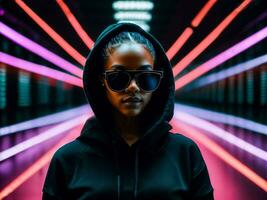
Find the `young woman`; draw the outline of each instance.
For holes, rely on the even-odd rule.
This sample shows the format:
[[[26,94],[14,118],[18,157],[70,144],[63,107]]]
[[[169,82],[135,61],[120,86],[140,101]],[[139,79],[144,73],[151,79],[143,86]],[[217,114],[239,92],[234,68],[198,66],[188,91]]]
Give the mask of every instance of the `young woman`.
[[[172,128],[169,123],[173,115],[174,105],[174,82],[171,65],[160,44],[152,35],[146,32],[136,25],[131,23],[119,23],[108,26],[99,36],[87,59],[83,79],[85,93],[95,115],[93,118],[88,119],[79,137],[72,142],[61,147],[54,155],[49,168],[43,190],[43,200],[59,199],[88,200],[176,200],[186,199],[209,200],[213,199],[213,191],[206,165],[196,144],[190,139],[180,134],[169,132]]]

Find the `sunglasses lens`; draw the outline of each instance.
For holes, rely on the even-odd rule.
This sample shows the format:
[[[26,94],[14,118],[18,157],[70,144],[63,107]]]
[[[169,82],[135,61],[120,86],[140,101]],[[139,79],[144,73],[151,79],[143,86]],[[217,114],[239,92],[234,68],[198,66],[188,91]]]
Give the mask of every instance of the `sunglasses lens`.
[[[147,91],[151,91],[155,90],[158,86],[160,82],[161,77],[160,74],[156,73],[143,73],[138,76],[138,84],[143,90]]]
[[[107,81],[110,88],[114,90],[119,91],[124,90],[127,85],[129,81],[129,77],[127,73],[123,72],[114,72],[107,74]]]

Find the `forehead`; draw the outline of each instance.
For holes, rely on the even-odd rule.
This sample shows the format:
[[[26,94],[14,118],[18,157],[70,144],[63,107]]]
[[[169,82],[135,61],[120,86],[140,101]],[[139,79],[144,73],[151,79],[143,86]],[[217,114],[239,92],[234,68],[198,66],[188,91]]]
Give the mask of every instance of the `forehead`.
[[[154,63],[152,55],[150,53],[143,45],[135,43],[123,43],[123,44],[113,50],[107,60],[106,65],[105,65],[107,69],[111,69],[113,65],[118,65],[125,66],[125,69],[136,69],[143,65],[151,65],[153,68],[153,63]]]
[[[109,68],[109,70],[129,70],[129,67],[121,65],[115,64],[116,65],[111,65]],[[143,65],[138,66],[134,69],[143,70],[152,70],[153,68],[154,67],[149,64],[145,64]]]

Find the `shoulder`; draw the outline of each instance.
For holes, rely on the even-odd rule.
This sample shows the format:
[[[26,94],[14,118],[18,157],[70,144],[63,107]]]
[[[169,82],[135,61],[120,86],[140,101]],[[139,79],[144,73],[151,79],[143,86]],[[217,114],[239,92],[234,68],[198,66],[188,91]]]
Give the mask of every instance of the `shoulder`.
[[[203,158],[200,150],[198,146],[195,141],[190,138],[183,135],[179,133],[171,133],[170,131],[169,136],[168,149],[175,154],[176,153],[181,154],[184,156],[182,157],[188,156],[189,159],[193,162],[203,162]]]
[[[53,156],[53,160],[61,160],[59,161],[73,160],[79,158],[83,153],[84,152],[88,151],[89,146],[85,144],[78,140],[75,140],[65,144],[58,149],[54,154]]]
[[[179,133],[175,133],[169,132],[169,143],[174,145],[178,145],[178,143],[181,147],[181,145],[186,147],[197,146],[195,142],[190,138]]]

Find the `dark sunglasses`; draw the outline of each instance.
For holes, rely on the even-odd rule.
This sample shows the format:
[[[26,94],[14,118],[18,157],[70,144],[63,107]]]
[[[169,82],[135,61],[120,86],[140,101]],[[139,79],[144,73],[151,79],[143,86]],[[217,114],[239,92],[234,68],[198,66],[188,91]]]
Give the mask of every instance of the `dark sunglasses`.
[[[125,90],[129,85],[133,78],[134,78],[138,87],[145,92],[151,92],[155,91],[158,87],[163,76],[163,71],[155,70],[150,70],[152,71],[146,70],[108,70],[103,73],[104,78],[105,78],[110,89],[116,92],[121,92]]]

